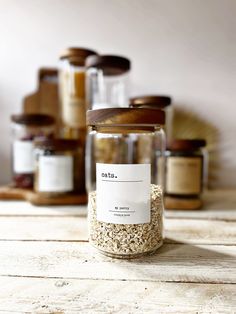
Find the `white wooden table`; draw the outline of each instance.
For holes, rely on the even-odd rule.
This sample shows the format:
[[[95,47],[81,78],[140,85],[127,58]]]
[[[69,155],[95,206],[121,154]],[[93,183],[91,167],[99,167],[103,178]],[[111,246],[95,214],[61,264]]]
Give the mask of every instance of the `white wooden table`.
[[[164,246],[154,255],[140,259],[126,261],[113,259],[99,255],[87,243],[86,207],[35,207],[23,202],[0,202],[0,312],[11,313],[125,313],[236,313],[236,191],[215,191],[208,194],[206,201],[206,209],[199,211],[167,211],[166,216],[166,238]]]

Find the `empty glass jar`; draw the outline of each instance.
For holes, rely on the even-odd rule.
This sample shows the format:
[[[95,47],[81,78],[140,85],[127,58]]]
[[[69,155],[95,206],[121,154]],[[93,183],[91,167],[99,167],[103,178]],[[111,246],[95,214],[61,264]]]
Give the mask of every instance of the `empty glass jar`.
[[[32,188],[34,179],[34,167],[33,140],[40,137],[40,138],[51,137],[54,135],[55,129],[55,123],[54,118],[48,115],[42,114],[16,114],[11,116],[12,126],[12,157],[13,179],[13,183],[15,187],[20,188]]]
[[[86,76],[86,81],[87,93],[86,91],[87,103],[88,109],[96,109],[116,107],[128,107],[129,89],[129,75],[131,67],[131,63],[129,59],[120,56],[110,55],[98,55],[96,56],[89,56],[86,60],[86,65],[87,69]]]
[[[157,95],[150,95],[148,96],[142,96],[134,97],[130,99],[130,107],[139,108],[154,108],[164,110],[166,115],[166,121],[165,128],[166,136],[168,141],[171,140],[172,134],[173,113],[173,108],[171,105],[171,99],[169,96]]]
[[[162,194],[163,170],[163,163],[159,162],[163,157],[165,145],[165,136],[162,127],[165,120],[165,112],[156,109],[114,108],[87,111],[87,122],[91,129],[87,141],[86,177],[89,196],[89,205],[88,214],[90,243],[101,252],[112,257],[123,258],[130,258],[153,252],[163,244],[163,198]]]

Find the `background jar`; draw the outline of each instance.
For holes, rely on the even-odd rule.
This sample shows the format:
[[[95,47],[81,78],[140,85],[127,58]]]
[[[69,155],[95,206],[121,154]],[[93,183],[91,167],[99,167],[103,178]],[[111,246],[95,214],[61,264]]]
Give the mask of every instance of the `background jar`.
[[[135,97],[131,98],[129,103],[130,107],[139,108],[154,108],[162,110],[164,110],[166,115],[165,131],[166,135],[168,141],[170,141],[172,137],[172,133],[173,115],[173,108],[171,105],[171,98],[168,96],[156,95],[152,95],[150,96],[143,96]]]
[[[60,57],[59,84],[59,88],[61,111],[62,137],[72,139],[72,138],[77,139],[83,140],[85,138],[86,130],[86,114],[85,91],[85,61],[88,56],[93,55],[97,55],[95,51],[82,48],[77,48],[69,48],[64,51]]]
[[[86,74],[86,83],[87,93],[86,91],[88,109],[96,109],[116,107],[128,107],[129,89],[129,78],[131,66],[130,60],[124,57],[113,55],[98,55],[96,56],[91,56],[86,59],[86,65],[87,69]]]
[[[166,208],[176,208],[178,209],[181,203],[181,199],[186,200],[185,204],[189,204],[190,209],[199,208],[202,204],[201,197],[204,186],[205,154],[203,150],[206,145],[206,141],[202,139],[176,139],[168,144],[168,148],[166,152],[166,170],[165,189],[165,193],[168,198],[166,204]],[[171,203],[171,197],[173,200]]]
[[[33,144],[33,140],[40,137],[53,137],[55,130],[55,122],[54,118],[48,115],[42,114],[16,114],[11,116],[12,126],[11,124],[12,132],[12,161],[13,183],[15,187],[22,188],[33,188],[34,174],[34,165]]]
[[[85,185],[84,181],[85,179],[83,175],[85,171],[81,171],[81,168],[84,169],[84,158],[80,143],[76,140],[56,139],[48,139],[44,140],[39,140],[35,141],[35,157],[36,161],[34,190],[38,193],[40,193],[47,197],[55,197],[72,193],[81,194],[85,193],[84,187]]]
[[[123,258],[130,258],[153,252],[162,245],[163,224],[162,219],[163,213],[162,190],[161,185],[163,172],[159,165],[164,165],[158,161],[163,158],[165,143],[165,137],[162,127],[165,117],[163,111],[148,109],[120,108],[87,111],[87,122],[92,127],[87,139],[86,176],[89,199],[88,219],[89,223],[89,239],[91,244],[104,254],[114,257]],[[147,142],[149,146],[145,151],[142,145]]]

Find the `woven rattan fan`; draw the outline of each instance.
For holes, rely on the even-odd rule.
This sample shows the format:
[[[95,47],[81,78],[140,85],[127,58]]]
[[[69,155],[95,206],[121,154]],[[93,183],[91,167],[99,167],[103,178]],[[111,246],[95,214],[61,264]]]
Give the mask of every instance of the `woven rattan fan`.
[[[188,110],[187,109],[175,108],[173,122],[173,134],[172,132],[174,138],[185,138],[189,139],[200,138],[206,139],[207,143],[207,149],[209,153],[209,187],[211,187],[216,179],[217,181],[217,175],[220,165],[218,149],[219,143],[219,132],[217,128],[213,125],[199,116],[195,113]]]

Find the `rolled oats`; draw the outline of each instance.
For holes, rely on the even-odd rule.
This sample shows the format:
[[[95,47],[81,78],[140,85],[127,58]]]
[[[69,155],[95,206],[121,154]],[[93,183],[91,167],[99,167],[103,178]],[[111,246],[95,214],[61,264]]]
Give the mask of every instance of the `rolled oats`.
[[[118,224],[102,222],[97,220],[96,203],[96,191],[90,192],[89,195],[89,212],[88,216],[89,224],[89,237],[90,243],[106,255],[121,258],[130,258],[153,252],[162,245],[163,239],[163,203],[162,190],[160,186],[152,184],[151,187],[151,216],[150,223],[134,224]]]

